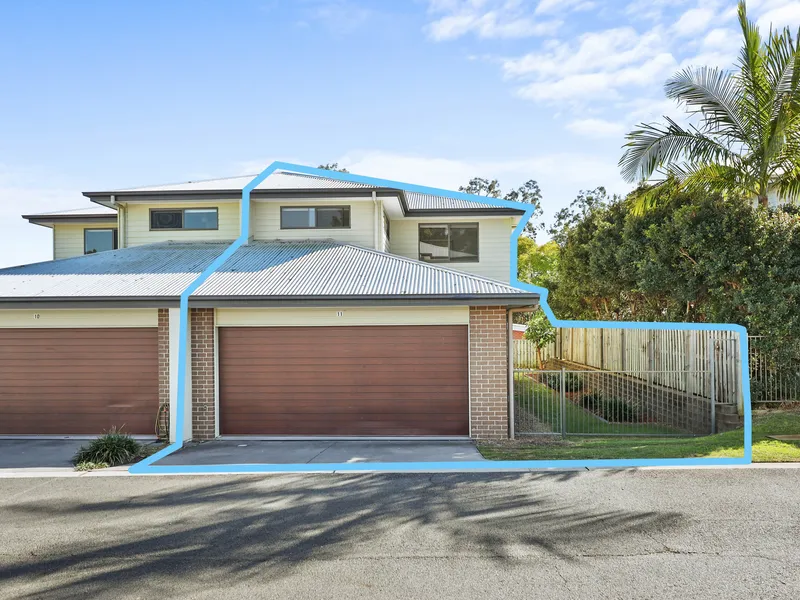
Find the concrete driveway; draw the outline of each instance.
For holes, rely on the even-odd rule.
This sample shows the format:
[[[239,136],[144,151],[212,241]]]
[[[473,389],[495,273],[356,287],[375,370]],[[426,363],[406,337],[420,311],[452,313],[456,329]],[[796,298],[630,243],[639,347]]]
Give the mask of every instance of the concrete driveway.
[[[87,440],[73,439],[2,439],[0,443],[0,472],[11,470],[28,469],[45,471],[74,470],[71,460],[80,447],[88,442]]]
[[[154,463],[159,466],[166,465],[268,464],[309,464],[402,462],[484,461],[472,441],[403,441],[391,440],[369,441],[275,441],[215,440],[207,442],[191,444],[179,451]]]

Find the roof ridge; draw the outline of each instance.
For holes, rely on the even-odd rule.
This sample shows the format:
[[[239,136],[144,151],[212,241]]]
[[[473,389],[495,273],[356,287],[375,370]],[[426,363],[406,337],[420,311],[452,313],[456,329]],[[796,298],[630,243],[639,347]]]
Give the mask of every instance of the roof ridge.
[[[242,174],[240,175],[235,175],[220,177],[215,177],[203,179],[197,179],[182,181],[176,181],[167,183],[163,183],[142,185],[138,185],[134,187],[125,188],[121,188],[117,191],[123,192],[124,191],[134,191],[143,188],[163,187],[170,186],[193,183],[203,183],[215,181],[220,181],[243,178],[254,178],[259,174]]]

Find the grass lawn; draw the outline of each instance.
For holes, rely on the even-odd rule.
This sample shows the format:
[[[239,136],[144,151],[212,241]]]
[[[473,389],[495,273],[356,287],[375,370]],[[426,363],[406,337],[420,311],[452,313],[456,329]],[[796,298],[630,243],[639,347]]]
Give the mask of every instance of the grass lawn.
[[[730,457],[743,457],[743,430],[693,438],[648,438],[570,437],[566,440],[548,438],[519,440],[504,442],[479,444],[478,449],[486,459],[495,460],[610,459],[645,458]],[[783,435],[800,434],[800,409],[753,411],[753,462],[800,462],[800,442],[790,442],[766,439],[768,435]]]
[[[580,432],[590,434],[646,434],[650,433],[657,434],[679,433],[675,430],[666,426],[649,423],[612,423],[605,421],[571,401],[565,403],[565,425],[568,432]],[[531,418],[535,414],[538,421],[548,425],[553,432],[560,432],[560,394],[545,385],[517,375],[515,379],[515,386],[518,410],[522,412],[526,407]],[[525,415],[521,414],[517,416],[524,421]]]

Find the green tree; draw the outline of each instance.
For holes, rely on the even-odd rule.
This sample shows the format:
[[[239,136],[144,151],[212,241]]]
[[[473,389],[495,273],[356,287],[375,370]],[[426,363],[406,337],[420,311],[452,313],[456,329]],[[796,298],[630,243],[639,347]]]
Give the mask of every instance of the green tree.
[[[800,196],[800,48],[788,29],[771,31],[764,41],[757,26],[747,18],[745,2],[740,0],[738,12],[743,41],[735,73],[709,67],[687,68],[675,74],[665,84],[666,95],[686,108],[688,114],[699,119],[699,124],[683,127],[666,116],[663,123],[641,124],[626,136],[625,151],[618,164],[625,180],[646,182],[658,171],[689,191],[718,193],[726,197],[757,198],[760,205],[767,206],[769,192],[774,190],[781,199],[796,201]],[[635,207],[639,212],[652,206],[658,198],[653,185],[643,185],[637,190]]]
[[[553,240],[539,246],[534,239],[526,236],[521,236],[518,241],[518,280],[544,287],[551,291],[555,288],[557,277],[557,268],[559,257],[559,247]]]
[[[525,339],[532,340],[536,349],[537,368],[543,368],[542,349],[555,341],[557,333],[557,331],[550,323],[548,319],[542,310],[537,310],[532,316],[527,324],[527,328],[524,335]]]
[[[350,173],[346,168],[339,168],[338,161],[333,163],[326,163],[318,166],[317,168],[320,169],[336,171],[344,173]]]
[[[476,178],[471,178],[466,186],[460,186],[459,191],[470,194],[490,197],[529,204],[534,207],[534,211],[523,232],[527,236],[535,239],[537,230],[541,229],[545,226],[537,221],[542,217],[543,211],[541,205],[542,196],[540,187],[535,180],[529,180],[517,188],[503,195],[497,179]]]

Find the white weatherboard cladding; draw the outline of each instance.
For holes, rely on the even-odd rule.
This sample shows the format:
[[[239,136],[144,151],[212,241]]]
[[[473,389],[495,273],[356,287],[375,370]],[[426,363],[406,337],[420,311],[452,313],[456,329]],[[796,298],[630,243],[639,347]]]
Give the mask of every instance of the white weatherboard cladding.
[[[510,244],[511,234],[515,225],[515,220],[510,218],[446,217],[428,217],[391,220],[391,240],[390,245],[391,253],[416,260],[419,260],[419,225],[427,223],[444,223],[475,222],[479,223],[479,261],[472,263],[435,263],[441,266],[508,283],[510,282]]]
[[[211,241],[226,240],[231,241],[239,237],[239,201],[227,202],[191,201],[187,202],[129,203],[127,207],[125,239],[128,247],[167,241]],[[218,230],[150,230],[150,209],[214,208],[218,208]]]
[[[215,323],[219,326],[347,326],[370,325],[457,325],[469,323],[469,307],[430,306],[428,307],[368,307],[314,308],[272,308],[258,309],[236,308],[216,309]]]
[[[52,309],[32,310],[28,309],[20,310],[9,309],[0,311],[0,327],[5,328],[104,328],[127,327],[157,327],[157,309]]]
[[[84,232],[85,224],[64,223],[53,225],[54,246],[54,259],[70,258],[76,256],[84,255]]]
[[[267,201],[251,201],[253,232],[254,240],[298,240],[333,239],[339,242],[352,243],[362,246],[375,248],[374,236],[375,206],[371,198],[359,198],[319,199],[313,198],[304,201],[271,199]],[[280,207],[314,207],[335,206],[350,206],[350,228],[321,229],[280,229]]]

